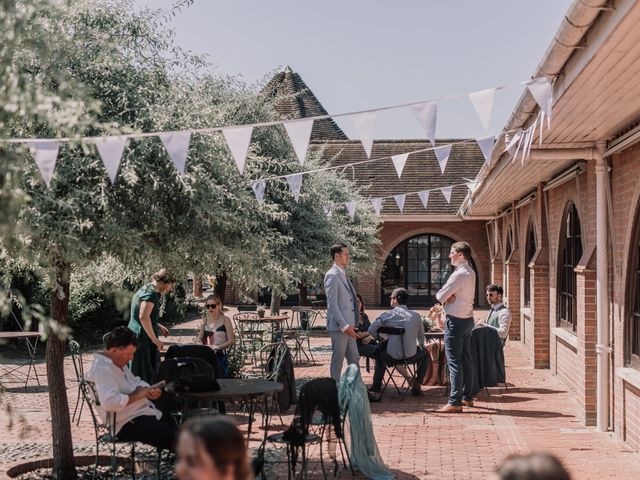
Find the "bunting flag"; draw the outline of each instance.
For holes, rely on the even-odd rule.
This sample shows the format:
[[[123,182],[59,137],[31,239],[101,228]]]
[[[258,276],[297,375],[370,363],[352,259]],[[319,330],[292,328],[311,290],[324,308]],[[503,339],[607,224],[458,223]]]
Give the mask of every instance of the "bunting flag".
[[[222,131],[240,174],[243,174],[244,169],[252,134],[253,129],[252,125],[247,127],[237,127],[223,128]]]
[[[35,162],[38,167],[47,188],[49,188],[54,171],[59,150],[59,141],[55,140],[47,140],[49,141],[31,142],[28,145],[29,147]]]
[[[452,186],[448,186],[446,187],[441,187],[440,190],[442,194],[447,202],[448,203],[450,203],[451,199],[452,192],[453,188]]]
[[[352,201],[345,203],[346,208],[350,217],[351,221],[353,221],[355,216],[357,201]]]
[[[323,208],[324,214],[325,214],[327,218],[331,218],[332,216],[333,211],[331,207],[332,206],[324,205]]]
[[[485,131],[489,128],[496,90],[494,87],[490,89],[469,93],[468,96],[480,120]]]
[[[375,130],[375,125],[377,114],[376,110],[369,112],[364,112],[350,115],[350,118],[361,142],[368,158],[370,158],[372,149]]]
[[[522,130],[520,128],[511,138],[504,150],[506,153],[506,151],[510,151],[516,144],[519,140],[522,134]]]
[[[468,188],[471,194],[473,194],[477,188],[479,184],[479,182],[475,180],[470,180],[466,185]],[[465,178],[465,180],[469,180],[467,179]]]
[[[552,115],[553,97],[553,87],[546,77],[540,77],[527,82],[527,88],[537,103],[544,112],[546,117],[550,120]]]
[[[252,188],[256,197],[260,204],[264,202],[264,196],[266,185],[266,184],[265,180],[261,179],[253,182],[252,183]]]
[[[405,204],[406,194],[399,194],[393,196],[401,214],[403,212],[404,204]]]
[[[384,200],[380,197],[375,197],[377,198],[371,198],[371,203],[375,212],[377,216],[379,216],[382,208],[382,200]]]
[[[290,139],[297,157],[300,165],[304,165],[306,155],[309,144],[314,121],[313,119],[303,119],[284,122],[284,126]]]
[[[433,147],[435,147],[436,127],[438,103],[436,102],[426,102],[413,105],[411,105],[419,121],[425,132],[427,138],[431,143]]]
[[[403,154],[392,156],[391,159],[395,167],[398,177],[400,178],[405,165],[409,155],[408,153],[404,154]]]
[[[544,117],[545,115],[543,110],[540,111],[540,116],[539,135],[539,146],[542,146],[543,138],[544,121]]]
[[[178,132],[167,132],[159,134],[159,137],[163,144],[168,154],[177,170],[180,174],[184,174],[184,172],[191,135],[191,131],[182,131]]]
[[[109,176],[111,183],[114,183],[116,178],[124,150],[127,144],[128,138],[124,136],[111,136],[107,137],[100,137],[95,139],[95,144]]]
[[[285,177],[289,185],[291,193],[292,193],[296,202],[298,201],[300,194],[303,178],[303,173],[297,173],[295,174],[290,174]]]
[[[487,164],[490,164],[493,150],[494,146],[495,138],[494,136],[489,136],[487,137],[475,139],[484,157]]]
[[[424,208],[427,209],[428,205],[430,191],[429,190],[425,190],[418,193],[418,195],[422,203]]]
[[[445,170],[448,160],[452,147],[450,144],[439,147],[434,148],[434,152],[437,158],[442,174],[444,174]]]
[[[520,134],[515,152],[513,156],[513,161],[515,164],[516,159],[521,147],[525,136],[525,132],[521,130]]]
[[[521,164],[523,164],[527,153],[527,147],[529,143],[529,140],[531,136],[531,128],[528,128],[523,136],[522,147]]]

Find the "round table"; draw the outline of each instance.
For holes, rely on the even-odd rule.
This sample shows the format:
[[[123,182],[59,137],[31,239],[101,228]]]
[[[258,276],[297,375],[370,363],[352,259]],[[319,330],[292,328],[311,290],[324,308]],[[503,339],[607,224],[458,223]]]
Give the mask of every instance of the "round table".
[[[444,339],[445,332],[443,330],[439,330],[435,331],[431,330],[431,331],[425,333],[425,337],[427,341],[439,340]]]
[[[0,378],[7,376],[11,376],[15,378],[20,378],[15,372],[27,366],[27,375],[22,377],[25,379],[24,387],[26,390],[32,370],[34,374],[38,385],[40,385],[38,374],[34,362],[38,341],[41,335],[39,332],[25,331],[7,331],[5,332],[0,332],[0,340],[24,339],[28,348],[29,358],[28,364],[6,365],[0,364],[0,371],[2,371]]]

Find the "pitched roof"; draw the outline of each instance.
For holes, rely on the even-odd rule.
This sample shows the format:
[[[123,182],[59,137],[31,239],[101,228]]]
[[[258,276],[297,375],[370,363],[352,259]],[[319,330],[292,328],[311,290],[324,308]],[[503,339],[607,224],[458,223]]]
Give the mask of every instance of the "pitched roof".
[[[453,146],[444,174],[441,174],[437,159],[433,151],[419,152],[409,156],[400,179],[398,177],[391,158],[354,166],[354,177],[358,186],[363,188],[363,196],[368,197],[380,197],[437,188],[466,182],[465,178],[474,179],[484,162],[484,157],[474,140]],[[429,196],[428,208],[425,210],[417,194],[407,196],[402,214],[455,215],[469,190],[465,185],[454,187],[449,205],[440,191],[432,191]],[[317,149],[324,147],[324,158],[334,158],[333,164],[340,165],[368,159],[360,141],[350,141],[328,141],[311,145]],[[428,141],[416,140],[380,140],[374,142],[371,158],[390,156],[432,147]],[[388,198],[383,201],[382,214],[400,214],[399,210],[393,198]],[[460,142],[460,139],[438,139],[436,145]],[[352,175],[349,167],[343,174]]]
[[[287,66],[283,71],[276,74],[263,89],[262,92],[277,98],[275,105],[276,110],[286,119],[294,119],[329,114],[298,74],[294,72]],[[314,122],[311,138],[313,140],[348,140],[347,136],[331,118]]]

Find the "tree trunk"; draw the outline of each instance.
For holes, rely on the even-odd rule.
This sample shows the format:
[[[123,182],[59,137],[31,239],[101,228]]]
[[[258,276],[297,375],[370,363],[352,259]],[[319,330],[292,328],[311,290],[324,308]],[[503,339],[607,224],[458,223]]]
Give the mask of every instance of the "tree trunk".
[[[51,318],[59,324],[49,333],[46,349],[46,360],[53,447],[53,466],[52,470],[53,478],[61,480],[68,480],[78,478],[74,463],[73,447],[67,394],[64,371],[64,358],[66,341],[63,337],[65,332],[60,332],[59,327],[68,326],[70,275],[70,265],[66,262],[60,260],[55,262],[53,274],[55,280],[51,298]]]
[[[279,292],[275,289],[272,289],[271,302],[270,307],[270,311],[272,315],[274,314],[278,315],[279,314],[280,304],[281,300]]]
[[[203,283],[200,277],[194,275],[193,278],[193,285],[192,292],[194,297],[197,298],[201,298],[203,295]]]
[[[299,282],[298,286],[299,288],[299,306],[309,306],[308,295],[307,285],[303,282]]]
[[[223,304],[225,304],[225,296],[228,278],[225,272],[221,274],[216,276],[216,286],[214,291],[220,297]]]

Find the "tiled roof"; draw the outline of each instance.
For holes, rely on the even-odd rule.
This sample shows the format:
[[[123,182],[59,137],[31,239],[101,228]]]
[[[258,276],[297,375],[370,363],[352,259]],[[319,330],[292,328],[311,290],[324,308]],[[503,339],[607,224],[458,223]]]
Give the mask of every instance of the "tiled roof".
[[[329,114],[297,73],[294,72],[287,66],[283,71],[276,74],[262,90],[266,94],[279,98],[275,104],[276,110],[286,119],[295,119]],[[348,138],[336,123],[330,118],[314,122],[311,138],[313,140],[347,140]]]
[[[431,151],[411,154],[406,162],[401,178],[398,177],[391,159],[386,159],[354,166],[354,174],[357,185],[366,189],[362,193],[368,197],[386,196],[437,188],[455,184],[463,183],[468,179],[474,179],[485,159],[474,140],[469,142],[453,146],[444,174],[441,173],[435,154]],[[453,188],[451,203],[447,203],[440,191],[432,191],[429,198],[428,209],[424,209],[418,195],[407,195],[403,214],[455,215],[469,190],[465,185]],[[361,142],[355,141],[338,141],[316,142],[311,146],[316,149],[325,146],[325,158],[336,157],[335,164],[339,165],[363,160],[367,158]],[[412,140],[380,140],[374,142],[371,158],[395,155],[432,147],[428,141]],[[393,198],[384,199],[382,214],[400,214],[399,210]],[[461,139],[437,139],[437,145],[457,142]],[[343,174],[351,176],[351,168],[347,168]]]

